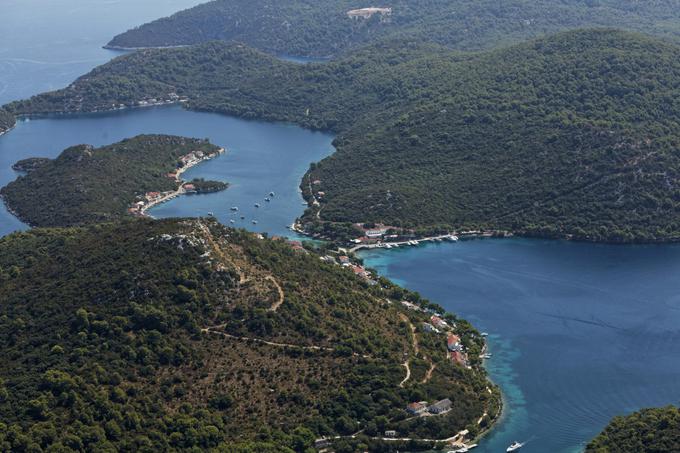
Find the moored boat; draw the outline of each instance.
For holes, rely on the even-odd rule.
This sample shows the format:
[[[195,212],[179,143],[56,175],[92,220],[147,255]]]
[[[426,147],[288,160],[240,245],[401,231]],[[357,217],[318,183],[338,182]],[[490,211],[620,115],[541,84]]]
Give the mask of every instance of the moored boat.
[[[506,452],[512,452],[520,450],[524,445],[524,444],[517,441],[514,441],[506,450]]]

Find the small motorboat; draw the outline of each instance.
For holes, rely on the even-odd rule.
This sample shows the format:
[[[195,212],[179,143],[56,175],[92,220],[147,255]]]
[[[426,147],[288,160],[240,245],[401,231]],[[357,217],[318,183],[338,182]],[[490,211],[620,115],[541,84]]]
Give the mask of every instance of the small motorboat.
[[[208,216],[213,217],[214,217],[214,214],[211,210],[209,213],[208,211]]]
[[[269,202],[272,200],[268,197],[267,196],[264,200],[266,201],[264,202]]]
[[[274,197],[275,195],[275,194],[273,191],[269,193],[270,198],[271,197]]]
[[[237,211],[240,209],[236,206],[234,206],[229,209],[232,211]]]
[[[512,452],[520,450],[524,445],[524,444],[517,441],[514,441],[506,450],[506,452]]]
[[[230,223],[234,224],[235,222],[236,221],[232,219],[231,218]]]
[[[254,207],[257,208],[261,207],[260,206],[260,204],[259,203],[255,203]]]
[[[486,332],[482,332],[480,335],[483,337],[488,337],[489,334]]]
[[[256,220],[252,220],[252,224],[254,224],[254,225],[258,223],[258,221]]]

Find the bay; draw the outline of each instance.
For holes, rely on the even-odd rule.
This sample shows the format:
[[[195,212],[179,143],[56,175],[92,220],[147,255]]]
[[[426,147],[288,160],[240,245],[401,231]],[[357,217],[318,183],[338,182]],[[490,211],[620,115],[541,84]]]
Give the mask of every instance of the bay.
[[[506,404],[504,418],[475,451],[481,452],[501,452],[515,440],[528,442],[521,452],[579,452],[614,416],[631,412],[644,407],[677,404],[680,399],[680,282],[680,247],[671,245],[620,246],[524,239],[463,241],[453,244],[435,244],[405,249],[363,252],[362,256],[369,267],[434,301],[471,322],[480,330],[489,332],[491,359],[486,362],[491,378],[502,388]]]

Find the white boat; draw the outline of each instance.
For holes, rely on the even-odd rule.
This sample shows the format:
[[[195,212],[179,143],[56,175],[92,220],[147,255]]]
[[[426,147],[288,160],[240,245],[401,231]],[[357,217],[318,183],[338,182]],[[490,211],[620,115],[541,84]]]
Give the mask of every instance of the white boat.
[[[260,204],[259,203],[255,203],[255,208],[259,208],[260,206]]]
[[[245,219],[245,216],[241,216],[240,219],[243,220]]]
[[[453,235],[453,234],[449,236],[449,240],[454,241],[454,242],[459,240],[459,237],[455,235]]]
[[[482,332],[480,335],[483,337],[488,337],[489,334],[485,332]]]
[[[506,449],[506,452],[511,452],[520,450],[524,445],[525,444],[515,441]]]
[[[214,214],[211,210],[209,213],[208,211],[208,216],[213,217],[214,217]]]
[[[259,222],[256,220],[252,220],[253,225],[254,224],[257,224]]]
[[[264,200],[266,201],[264,202],[269,202],[272,200],[268,197],[267,196]]]
[[[234,206],[229,209],[232,211],[237,211],[240,209],[236,206]]]
[[[231,218],[230,223],[234,224],[235,222],[236,221],[232,219]]]
[[[275,195],[275,194],[273,191],[269,193],[270,198],[271,197],[274,197]]]

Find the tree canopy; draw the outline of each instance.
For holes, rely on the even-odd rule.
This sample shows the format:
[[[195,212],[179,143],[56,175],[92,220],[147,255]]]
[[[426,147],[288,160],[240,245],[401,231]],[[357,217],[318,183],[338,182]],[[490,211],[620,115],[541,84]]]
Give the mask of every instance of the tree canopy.
[[[651,38],[614,30],[577,30],[494,51],[461,54],[434,45],[392,42],[366,48],[327,64],[298,65],[284,62],[242,45],[215,42],[187,48],[142,51],[113,60],[74,82],[69,88],[7,105],[13,113],[96,111],[125,103],[130,105],[173,94],[187,99],[187,107],[268,120],[292,121],[307,127],[337,131],[337,153],[311,168],[302,186],[308,200],[322,192],[320,220],[332,222],[381,222],[402,227],[483,228],[509,230],[522,234],[619,242],[677,240],[680,232],[678,130],[680,71],[680,47]],[[316,210],[310,210],[306,220],[315,221]]]

